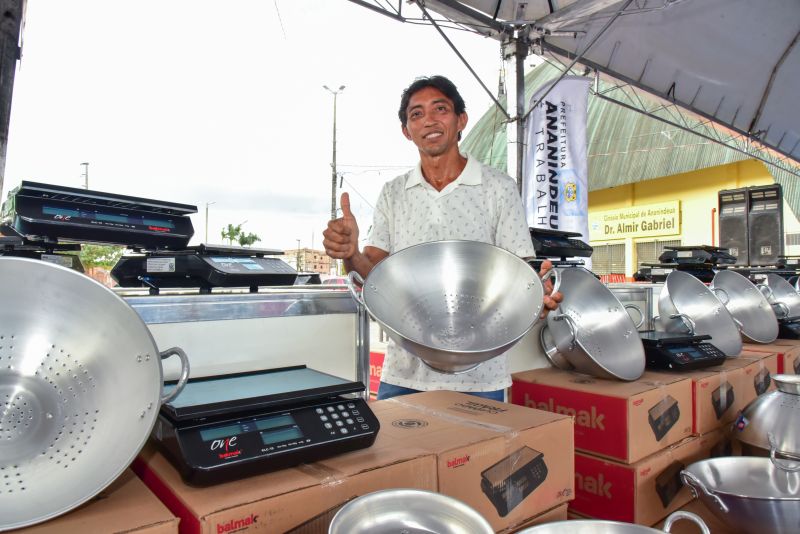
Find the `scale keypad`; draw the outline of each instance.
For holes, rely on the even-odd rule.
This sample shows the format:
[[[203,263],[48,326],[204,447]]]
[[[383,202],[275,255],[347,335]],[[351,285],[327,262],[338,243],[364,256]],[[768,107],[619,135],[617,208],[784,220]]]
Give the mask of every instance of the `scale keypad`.
[[[364,417],[360,417],[360,413],[355,403],[351,403],[331,405],[324,408],[316,408],[315,412],[319,415],[320,421],[324,423],[324,428],[330,431],[331,436],[338,434],[345,435],[360,431],[366,431],[370,430],[370,425],[366,423]]]

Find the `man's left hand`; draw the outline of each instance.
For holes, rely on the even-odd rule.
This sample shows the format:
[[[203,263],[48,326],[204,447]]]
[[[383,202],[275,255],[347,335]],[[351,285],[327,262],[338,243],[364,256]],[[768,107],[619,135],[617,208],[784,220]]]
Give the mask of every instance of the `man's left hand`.
[[[544,288],[544,298],[543,296],[544,307],[539,318],[544,319],[551,310],[555,310],[563,299],[563,296],[560,292],[552,293],[553,287],[552,279],[549,279],[543,282]],[[544,277],[547,272],[553,268],[552,262],[549,260],[545,260],[541,265],[539,274],[540,278]]]

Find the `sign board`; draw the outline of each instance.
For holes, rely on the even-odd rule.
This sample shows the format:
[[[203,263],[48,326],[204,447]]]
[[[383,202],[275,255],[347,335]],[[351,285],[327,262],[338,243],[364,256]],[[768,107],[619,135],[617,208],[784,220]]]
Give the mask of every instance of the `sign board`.
[[[604,211],[589,212],[589,225],[590,241],[599,241],[632,238],[666,236],[680,234],[680,201],[671,201],[661,203],[636,206]]]

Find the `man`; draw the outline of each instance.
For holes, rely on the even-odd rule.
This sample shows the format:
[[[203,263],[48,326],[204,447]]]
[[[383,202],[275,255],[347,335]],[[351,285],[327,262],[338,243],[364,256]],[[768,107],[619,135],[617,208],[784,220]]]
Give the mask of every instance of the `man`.
[[[373,266],[390,254],[419,243],[449,239],[480,241],[501,247],[521,257],[531,257],[535,255],[516,184],[510,177],[459,152],[458,144],[468,119],[464,102],[453,83],[441,76],[416,79],[402,94],[399,114],[403,135],[417,146],[421,161],[416,168],[384,185],[377,202],[369,244],[361,252],[358,247],[359,228],[351,212],[347,192],[341,196],[342,218],[331,221],[323,233],[325,250],[330,257],[343,260],[347,271],[355,270],[365,278]],[[390,341],[384,363],[378,397],[382,399],[423,390],[448,389],[503,401],[504,391],[511,384],[506,354],[494,358],[468,372],[455,375],[436,372],[428,368],[417,358]],[[561,294],[549,295],[552,285],[547,281],[544,313],[556,307]],[[542,274],[552,267],[549,262],[544,262]]]

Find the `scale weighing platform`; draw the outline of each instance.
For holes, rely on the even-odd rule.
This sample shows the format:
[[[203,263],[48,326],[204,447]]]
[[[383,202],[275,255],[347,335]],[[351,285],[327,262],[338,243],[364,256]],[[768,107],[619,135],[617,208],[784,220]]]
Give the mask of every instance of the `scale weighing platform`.
[[[645,331],[640,333],[645,352],[646,362],[646,367],[650,369],[684,371],[704,368],[718,365],[724,362],[726,358],[725,354],[712,344],[707,342],[712,337],[708,335],[675,334],[653,331]]]
[[[302,366],[204,378],[190,379],[183,391],[175,398],[162,406],[152,435],[189,485],[204,486],[230,481],[266,472],[283,469],[372,446],[379,430],[379,422],[361,396],[366,387],[360,382],[352,382]],[[166,387],[167,392],[174,388],[173,384]]]

